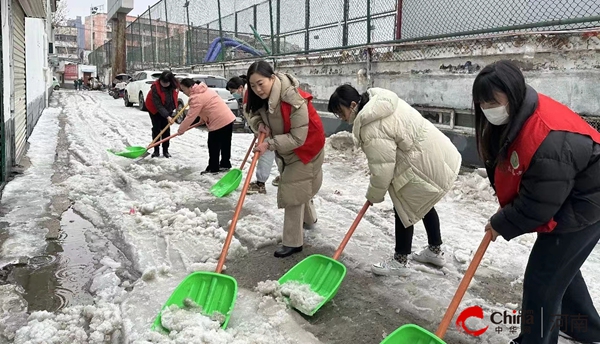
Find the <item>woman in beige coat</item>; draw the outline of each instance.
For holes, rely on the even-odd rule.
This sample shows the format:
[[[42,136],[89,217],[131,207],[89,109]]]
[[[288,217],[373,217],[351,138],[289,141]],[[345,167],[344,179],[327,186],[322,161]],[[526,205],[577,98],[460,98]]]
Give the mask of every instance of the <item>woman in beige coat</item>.
[[[369,187],[365,198],[372,203],[381,203],[388,192],[394,204],[396,245],[393,259],[372,265],[372,272],[379,275],[407,276],[410,272],[408,268],[408,257],[411,253],[414,224],[422,219],[428,236],[428,247],[420,252],[413,254],[413,259],[420,262],[443,266],[445,261],[441,247],[442,243],[439,218],[434,206],[450,189],[458,175],[461,164],[461,155],[449,139],[417,111],[391,91],[379,88],[372,88],[362,95],[350,85],[341,85],[329,99],[328,110],[353,125],[353,135],[366,155],[371,174]]]
[[[324,156],[325,135],[321,119],[311,103],[312,96],[298,88],[299,82],[289,74],[275,73],[270,65],[264,61],[257,61],[250,66],[247,73],[249,83],[247,104],[245,109],[248,116],[248,121],[253,131],[266,133],[268,138],[263,143],[256,146],[255,150],[262,154],[268,150],[275,152],[280,175],[277,197],[278,208],[285,208],[283,236],[283,246],[274,253],[275,257],[283,258],[303,250],[303,228],[311,229],[318,220],[312,199],[322,185],[322,167]]]

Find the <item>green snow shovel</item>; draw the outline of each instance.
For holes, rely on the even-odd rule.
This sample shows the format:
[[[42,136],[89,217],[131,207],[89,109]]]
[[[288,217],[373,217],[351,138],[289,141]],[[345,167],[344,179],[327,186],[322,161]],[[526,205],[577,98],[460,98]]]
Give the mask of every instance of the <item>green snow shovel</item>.
[[[337,249],[332,258],[317,254],[309,256],[296,265],[280,278],[278,282],[281,285],[289,281],[295,281],[304,284],[308,284],[313,291],[324,297],[324,300],[311,311],[296,308],[299,311],[309,316],[313,315],[325,304],[335,296],[346,274],[346,268],[341,262],[337,261],[352,235],[371,204],[367,201],[362,208]]]
[[[242,176],[243,175],[242,171],[245,164],[256,142],[257,137],[255,136],[239,169],[232,169],[215,184],[210,190],[213,195],[220,198],[225,196],[229,194],[234,191],[238,187],[241,182]]]
[[[170,122],[153,140],[147,147],[137,146],[127,146],[124,150],[120,152],[116,152],[111,149],[106,150],[115,155],[131,159],[135,159],[140,157],[145,154],[147,154],[147,150],[155,146],[155,143],[162,135],[171,125]],[[174,122],[184,111],[188,106],[187,104],[179,111],[173,119]]]
[[[221,273],[233,236],[242,208],[250,182],[252,174],[256,166],[259,157],[259,153],[255,153],[249,168],[249,174],[244,183],[244,185],[229,228],[215,272],[195,272],[189,275],[178,285],[157,316],[152,326],[152,330],[157,330],[161,329],[168,332],[161,324],[161,318],[162,310],[169,306],[174,304],[180,307],[184,307],[184,300],[189,298],[201,307],[205,315],[212,316],[217,312],[224,317],[221,326],[224,330],[227,326],[234,307],[237,294],[237,282],[233,277],[225,275]],[[262,143],[265,137],[265,133],[261,133],[258,142]]]
[[[410,324],[403,325],[384,339],[380,344],[444,344],[446,343],[442,340],[453,317],[486,251],[491,241],[491,231],[487,231],[474,256],[443,318],[435,334],[432,333],[416,325]]]

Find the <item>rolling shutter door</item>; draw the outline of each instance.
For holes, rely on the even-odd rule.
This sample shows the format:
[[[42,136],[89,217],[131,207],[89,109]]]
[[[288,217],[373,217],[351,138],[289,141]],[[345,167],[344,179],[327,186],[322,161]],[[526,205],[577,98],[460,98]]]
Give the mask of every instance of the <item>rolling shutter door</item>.
[[[19,163],[20,159],[23,157],[26,145],[27,129],[27,116],[26,107],[27,103],[26,96],[25,39],[25,13],[17,0],[12,0],[13,26],[13,54],[14,76],[14,124],[15,146],[15,163]]]

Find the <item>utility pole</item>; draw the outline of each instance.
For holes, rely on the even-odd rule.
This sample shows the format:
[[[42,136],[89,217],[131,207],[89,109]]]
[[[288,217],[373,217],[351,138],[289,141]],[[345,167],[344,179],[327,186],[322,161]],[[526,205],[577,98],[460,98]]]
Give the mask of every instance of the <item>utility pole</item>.
[[[126,72],[126,19],[126,13],[119,12],[116,17],[113,21],[113,25],[114,31],[113,39],[114,49],[113,47],[114,55],[114,60],[112,66],[112,78],[119,74]]]

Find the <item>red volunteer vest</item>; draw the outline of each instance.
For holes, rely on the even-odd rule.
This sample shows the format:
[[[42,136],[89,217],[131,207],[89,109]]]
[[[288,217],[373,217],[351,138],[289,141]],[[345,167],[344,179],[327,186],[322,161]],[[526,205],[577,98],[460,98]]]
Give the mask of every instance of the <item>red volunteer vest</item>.
[[[508,160],[501,161],[497,166],[495,172],[495,183],[496,191],[499,202],[502,207],[512,203],[518,194],[522,177],[529,167],[534,154],[551,131],[564,131],[588,136],[600,145],[600,132],[593,128],[581,117],[564,105],[544,95],[539,94],[537,108],[531,116],[524,124],[517,137],[508,149]],[[537,228],[535,232],[551,232],[558,224],[552,218],[548,223]]]
[[[309,163],[323,148],[325,144],[325,133],[321,119],[318,113],[312,104],[312,95],[300,89],[298,89],[299,94],[305,99],[307,100],[307,104],[309,117],[308,133],[304,144],[294,150],[295,154],[299,157],[301,161],[305,164]],[[284,124],[284,133],[289,133],[291,129],[291,124],[290,117],[292,110],[292,106],[282,101],[280,105]]]
[[[148,92],[145,102],[146,109],[152,114],[157,114],[158,110],[153,102],[152,95],[152,87],[156,88],[157,92],[158,93],[163,104],[164,104],[166,100],[166,96],[159,84],[159,80],[156,80],[152,85],[150,92]],[[174,101],[175,106],[177,106],[178,100],[178,90],[174,88],[172,97]]]

